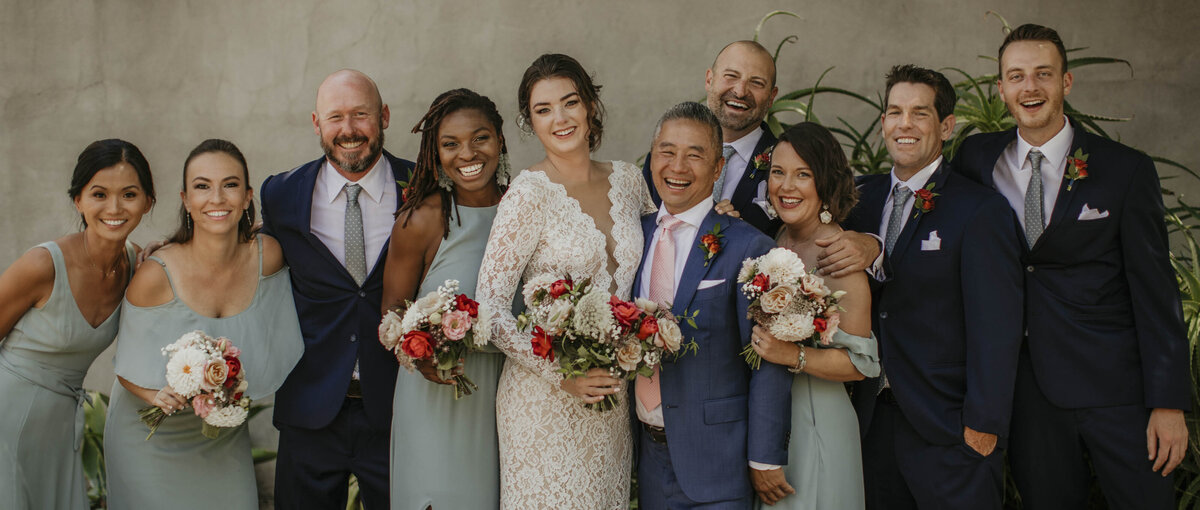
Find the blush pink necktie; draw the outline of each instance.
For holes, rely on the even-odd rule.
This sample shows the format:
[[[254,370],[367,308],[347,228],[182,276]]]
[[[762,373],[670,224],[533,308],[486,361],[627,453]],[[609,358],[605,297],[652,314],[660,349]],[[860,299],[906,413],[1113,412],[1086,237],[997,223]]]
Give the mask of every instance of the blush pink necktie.
[[[661,234],[655,245],[650,274],[649,291],[649,299],[666,307],[674,299],[675,251],[675,242],[672,231],[684,222],[669,214],[661,218],[660,225]],[[635,388],[636,397],[647,411],[652,411],[661,405],[660,376],[660,368],[656,366],[651,377],[638,376]]]

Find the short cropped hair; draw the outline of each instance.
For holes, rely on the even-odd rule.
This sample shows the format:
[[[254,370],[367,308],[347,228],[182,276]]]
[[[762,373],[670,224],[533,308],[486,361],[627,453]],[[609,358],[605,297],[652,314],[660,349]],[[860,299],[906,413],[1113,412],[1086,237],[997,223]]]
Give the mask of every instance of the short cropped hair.
[[[716,154],[721,154],[723,136],[722,129],[717,118],[708,107],[699,103],[690,101],[677,104],[666,111],[659,120],[655,128],[652,141],[658,137],[662,127],[667,121],[676,120],[690,120],[698,122],[709,127],[711,132],[711,144]]]
[[[1009,44],[1019,41],[1045,41],[1050,42],[1055,45],[1061,59],[1062,65],[1061,71],[1065,73],[1068,68],[1066,50],[1063,41],[1057,32],[1053,29],[1043,26],[1035,24],[1025,24],[1020,26],[1008,33],[998,51],[998,64]],[[1003,73],[1002,67],[999,72]]]
[[[947,78],[940,72],[909,64],[893,66],[886,76],[885,107],[890,99],[890,92],[896,83],[916,83],[928,85],[935,91],[934,107],[937,113],[939,122],[943,120],[954,113],[954,109],[957,99],[956,91]]]

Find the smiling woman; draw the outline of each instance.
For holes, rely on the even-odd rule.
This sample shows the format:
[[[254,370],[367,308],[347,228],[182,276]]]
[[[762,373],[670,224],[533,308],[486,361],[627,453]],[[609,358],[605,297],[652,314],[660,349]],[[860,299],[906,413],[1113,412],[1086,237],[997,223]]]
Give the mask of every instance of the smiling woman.
[[[0,400],[6,408],[0,415],[0,508],[88,508],[79,449],[83,429],[83,377],[94,359],[113,341],[117,331],[120,301],[131,274],[137,248],[126,240],[152,206],[155,196],[149,166],[136,146],[118,139],[95,141],[80,154],[68,192],[82,218],[84,230],[40,245],[26,253],[0,276]]]

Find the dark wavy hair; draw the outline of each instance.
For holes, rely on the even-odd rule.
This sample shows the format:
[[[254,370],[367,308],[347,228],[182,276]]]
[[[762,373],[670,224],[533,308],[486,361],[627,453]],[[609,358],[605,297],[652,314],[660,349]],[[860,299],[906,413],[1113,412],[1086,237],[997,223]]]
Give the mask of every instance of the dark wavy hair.
[[[1063,41],[1055,29],[1035,24],[1024,24],[1008,33],[998,51],[997,64],[999,65],[1005,51],[1011,43],[1019,41],[1045,41],[1054,44],[1063,64],[1061,70],[1064,74],[1068,69],[1067,53]],[[1002,67],[999,72],[1003,73]]]
[[[892,66],[886,77],[886,86],[884,100],[884,106],[886,107],[890,98],[890,92],[896,83],[915,83],[929,85],[935,92],[934,107],[940,122],[954,113],[954,108],[957,101],[957,93],[947,78],[940,72],[910,64]]]
[[[134,169],[140,185],[152,204],[157,201],[150,166],[141,151],[132,143],[119,139],[105,139],[90,143],[78,156],[67,193],[72,200],[79,198],[87,185],[98,172],[123,162],[128,164]],[[86,220],[82,214],[80,214],[82,228],[87,228]]]
[[[245,157],[234,143],[220,139],[209,139],[202,142],[190,152],[183,166],[183,184],[180,189],[186,192],[187,182],[186,176],[188,167],[195,158],[206,153],[223,153],[233,158],[241,165],[246,188],[249,191],[253,189],[249,178],[248,168]],[[249,242],[259,230],[255,225],[255,206],[252,199],[250,204],[238,222],[238,236],[239,242]],[[176,230],[168,239],[168,243],[185,243],[190,241],[194,234],[188,211],[185,206],[181,203],[179,217],[179,224]]]
[[[405,201],[396,214],[397,219],[404,214],[403,225],[407,226],[412,214],[429,196],[440,194],[442,203],[444,238],[448,237],[451,212],[451,192],[438,186],[438,174],[440,163],[438,140],[440,127],[443,120],[450,115],[461,110],[475,110],[483,114],[491,124],[500,140],[500,155],[508,154],[506,142],[502,132],[503,119],[492,100],[466,88],[459,88],[442,93],[431,104],[428,111],[413,128],[412,133],[421,133],[420,148],[413,174],[405,191]]]
[[[542,80],[558,77],[571,79],[586,108],[589,132],[588,137],[589,150],[593,151],[601,144],[605,111],[599,96],[600,85],[595,83],[593,79],[576,59],[562,54],[544,54],[536,59],[526,70],[519,85],[518,94],[519,120],[530,126],[530,96],[533,86]]]
[[[853,175],[841,146],[827,128],[812,122],[804,122],[789,127],[779,138],[775,149],[786,142],[807,163],[813,174],[814,183],[818,197],[828,208],[834,223],[842,223],[858,200],[858,193]]]

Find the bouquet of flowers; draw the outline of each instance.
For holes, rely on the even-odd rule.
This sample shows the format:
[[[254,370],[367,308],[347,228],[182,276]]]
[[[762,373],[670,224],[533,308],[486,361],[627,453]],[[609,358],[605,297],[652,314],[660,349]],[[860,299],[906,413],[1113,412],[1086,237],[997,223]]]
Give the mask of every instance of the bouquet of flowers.
[[[394,353],[400,365],[412,372],[417,360],[431,361],[436,365],[440,379],[455,381],[455,400],[473,393],[479,387],[462,372],[466,354],[489,343],[491,331],[491,314],[481,308],[477,302],[458,292],[460,283],[456,280],[446,280],[437,290],[426,295],[413,302],[407,302],[403,317],[394,310],[384,316],[379,327],[379,338],[384,347]]]
[[[167,383],[177,394],[189,400],[190,406],[203,421],[202,434],[209,439],[217,438],[221,429],[240,426],[247,419],[250,400],[244,393],[248,385],[239,359],[240,351],[227,337],[214,338],[199,330],[185,334],[175,342],[163,348],[161,353],[168,358],[166,376]],[[138,410],[140,419],[151,428],[146,440],[151,438],[168,414],[155,405]]]
[[[665,354],[678,355],[697,348],[695,342],[684,344],[678,320],[668,309],[648,300],[623,301],[603,290],[592,286],[589,278],[577,283],[568,278],[541,277],[528,282],[523,291],[527,310],[518,317],[518,329],[527,330],[532,326],[532,347],[535,355],[559,363],[559,371],[568,377],[580,377],[593,368],[605,368],[612,377],[631,380],[638,375],[650,376]],[[603,401],[587,406],[598,411],[612,410],[617,403],[616,395],[607,395]],[[694,318],[686,317],[688,321],[694,326]]]
[[[807,271],[803,262],[793,251],[778,246],[758,258],[744,260],[737,282],[742,283],[742,291],[751,301],[747,311],[748,317],[769,330],[777,339],[788,342],[829,345],[840,321],[838,301],[845,291],[831,292],[821,277]],[[756,369],[760,367],[761,360],[750,344],[742,351],[747,363]]]

